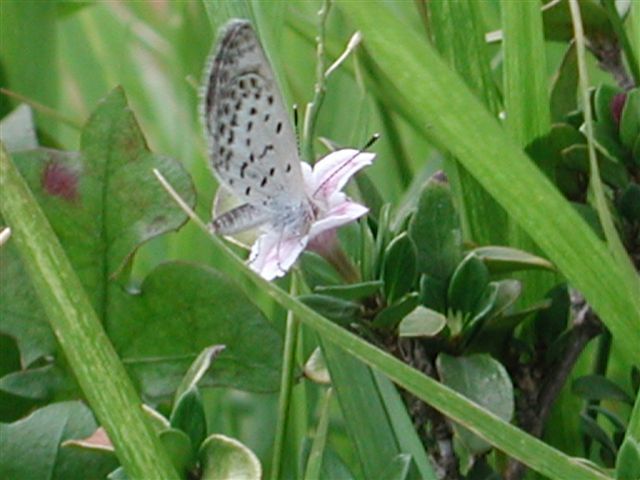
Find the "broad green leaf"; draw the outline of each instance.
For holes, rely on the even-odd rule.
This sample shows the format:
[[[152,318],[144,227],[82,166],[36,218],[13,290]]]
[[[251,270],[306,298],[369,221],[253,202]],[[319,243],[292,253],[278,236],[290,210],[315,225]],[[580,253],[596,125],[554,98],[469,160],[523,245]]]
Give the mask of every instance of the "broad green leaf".
[[[616,400],[633,405],[633,399],[623,389],[613,382],[605,377],[600,375],[593,374],[581,377],[575,380],[572,385],[572,392],[577,395],[585,399],[592,400]]]
[[[414,285],[416,276],[416,252],[414,244],[406,233],[403,233],[391,241],[385,250],[382,271],[382,277],[384,281],[384,287],[386,299],[389,303],[393,303],[411,290]]]
[[[275,328],[242,291],[221,272],[208,268],[178,262],[161,264],[145,278],[136,296],[114,288],[112,292],[111,320],[108,324],[108,333],[129,371],[137,380],[144,394],[152,399],[171,396],[182,381],[186,372],[203,349],[213,345],[225,345],[224,349],[199,384],[203,386],[226,386],[254,391],[273,391],[277,389],[281,362],[282,340]]]
[[[89,409],[80,402],[65,402],[53,404],[34,412],[25,418],[10,424],[0,423],[0,477],[8,479],[39,479],[66,480],[72,478],[102,478],[117,465],[115,458],[97,453],[61,447],[61,443],[68,439],[87,437],[96,429],[96,423]]]
[[[195,200],[190,178],[176,161],[149,152],[122,90],[116,88],[102,102],[84,128],[80,154],[42,149],[16,154],[15,162],[47,216],[103,321],[108,321],[110,280],[127,262],[140,244],[160,234],[176,228],[185,221],[185,215],[168,197],[151,173],[151,167],[160,169],[190,204]],[[2,275],[11,275],[13,282],[2,282],[0,297],[6,313],[1,316],[0,327],[17,339],[26,364],[45,354],[53,353],[52,337],[31,287],[20,272],[21,266],[8,251],[9,260],[2,263]],[[24,329],[26,321],[30,328]]]
[[[466,318],[478,313],[477,309],[488,285],[489,279],[489,273],[487,268],[482,261],[474,253],[470,253],[458,266],[452,275],[447,294],[447,301],[448,309],[455,314],[461,314]]]
[[[177,471],[184,475],[188,469],[194,466],[195,460],[195,451],[188,435],[182,430],[172,428],[159,433],[160,439],[170,458]]]
[[[225,385],[261,391],[271,391],[277,388],[279,376],[281,341],[276,331],[255,306],[231,283],[216,271],[192,265],[175,263],[162,265],[150,273],[141,286],[138,294],[131,294],[114,285],[104,285],[107,302],[106,328],[129,370],[139,381],[145,395],[155,398],[171,395],[196,356],[205,348],[215,344],[226,345],[227,349],[216,362],[213,372],[204,379],[204,385]],[[41,345],[27,334],[19,309],[36,304],[29,288],[20,289],[17,284],[2,282],[4,295],[15,291],[15,296],[2,305],[10,308],[15,301],[22,307],[11,307],[13,315],[3,315],[3,321],[27,342],[26,347],[35,349],[33,356],[44,353],[45,342]],[[29,320],[34,322],[34,333],[41,331],[44,339],[50,338],[50,333],[43,318],[28,316]],[[57,214],[54,204],[44,203],[52,209],[51,218],[60,222],[68,221],[74,211]],[[79,239],[70,239],[65,242],[78,258],[90,255],[87,251],[74,245]],[[85,274],[98,276],[101,272],[85,267]],[[261,348],[256,348],[248,338],[260,343]],[[140,332],[132,338],[132,331]],[[108,279],[99,276],[101,282]],[[11,264],[19,267],[18,261]]]
[[[429,309],[422,306],[418,306],[401,321],[399,325],[398,335],[401,337],[433,337],[439,334],[447,324],[447,319],[443,314]]]
[[[10,156],[0,142],[0,192],[2,213],[12,227],[13,234],[12,238],[23,260],[30,279],[44,308],[64,354],[90,403],[112,438],[122,464],[136,477],[145,472],[149,475],[165,478],[177,477],[175,470],[157,438],[151,434],[141,412],[136,406],[140,404],[137,393],[103,328],[79,279],[45,215]]]
[[[488,355],[473,355],[466,357],[453,357],[442,353],[437,358],[436,365],[442,382],[473,401],[486,408],[504,420],[508,421],[512,418],[514,411],[514,394],[511,379],[502,365]],[[481,454],[489,449],[490,445],[463,427],[455,424],[454,428],[461,439],[472,454]]]
[[[194,386],[183,393],[177,401],[173,408],[170,418],[171,427],[185,433],[194,449],[198,448],[206,436],[207,423],[203,403],[198,388]]]
[[[351,284],[328,286],[319,286],[314,289],[315,292],[319,294],[328,295],[346,300],[357,301],[375,295],[382,287],[385,283],[376,280]]]
[[[218,434],[215,434],[208,437],[203,444],[200,450],[199,457],[201,462],[202,472],[201,480],[260,480],[262,475],[262,468],[260,462],[254,453],[244,445],[236,440],[226,436]]]
[[[446,280],[451,275],[462,256],[462,233],[450,190],[447,186],[431,179],[425,186],[420,197],[417,210],[412,219],[409,228],[409,236],[415,245],[417,253],[417,267],[419,272],[428,274],[439,279]]]
[[[491,273],[508,273],[521,270],[530,269],[538,269],[555,270],[555,267],[548,260],[524,251],[514,248],[498,246],[487,246],[474,249],[472,251],[477,257],[483,261]]]

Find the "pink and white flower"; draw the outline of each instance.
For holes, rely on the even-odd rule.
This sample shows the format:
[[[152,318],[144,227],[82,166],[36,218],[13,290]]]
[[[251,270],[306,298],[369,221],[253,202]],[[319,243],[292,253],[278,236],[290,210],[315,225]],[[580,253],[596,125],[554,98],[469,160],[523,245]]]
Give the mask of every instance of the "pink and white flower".
[[[317,162],[313,168],[305,162],[301,162],[304,183],[310,209],[308,222],[305,223],[302,233],[294,231],[279,231],[269,228],[258,237],[251,250],[249,266],[267,280],[282,276],[288,271],[311,240],[323,234],[359,218],[368,212],[368,208],[351,200],[342,190],[350,178],[362,168],[371,164],[376,154],[350,149],[342,149],[329,154]]]

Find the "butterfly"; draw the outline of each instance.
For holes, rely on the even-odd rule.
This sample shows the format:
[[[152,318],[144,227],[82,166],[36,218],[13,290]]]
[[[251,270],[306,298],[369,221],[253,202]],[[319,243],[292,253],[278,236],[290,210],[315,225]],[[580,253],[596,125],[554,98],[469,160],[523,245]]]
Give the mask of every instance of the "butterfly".
[[[250,267],[269,280],[284,275],[307,245],[309,239],[328,229],[337,227],[366,213],[367,208],[353,202],[340,191],[350,176],[373,160],[374,154],[345,149],[336,151],[317,162],[314,168],[300,160],[295,136],[271,66],[250,22],[243,20],[232,20],[223,28],[216,50],[206,65],[200,105],[210,163],[217,178],[242,204],[215,218],[209,226],[213,232],[222,235],[230,235],[261,226],[262,234],[253,246],[249,261]]]

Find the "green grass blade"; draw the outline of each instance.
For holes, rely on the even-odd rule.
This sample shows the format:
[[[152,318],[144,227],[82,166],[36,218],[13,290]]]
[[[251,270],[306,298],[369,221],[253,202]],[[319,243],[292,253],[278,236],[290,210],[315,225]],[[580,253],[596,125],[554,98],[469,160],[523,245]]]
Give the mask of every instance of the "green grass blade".
[[[294,387],[295,358],[299,329],[299,323],[290,311],[287,318],[285,337],[285,343],[283,355],[283,362],[280,388],[278,404],[278,418],[275,431],[271,473],[269,477],[273,480],[281,478],[283,455],[285,448],[285,439],[287,428],[293,385]],[[296,295],[295,276],[291,286],[291,294]]]
[[[640,287],[612,257],[608,250],[570,205],[522,151],[516,142],[508,137],[498,123],[465,86],[461,80],[446,67],[434,51],[412,30],[404,28],[395,15],[381,4],[375,8],[356,2],[344,2],[339,4],[363,34],[365,43],[375,54],[376,63],[392,80],[398,94],[397,100],[413,113],[416,121],[429,126],[431,134],[441,145],[445,145],[530,236],[574,286],[581,291],[606,324],[629,359],[638,362],[637,346],[640,342]]]
[[[3,146],[0,143],[0,203],[5,220],[12,229],[12,240],[16,245],[63,351],[89,403],[102,425],[106,430],[121,462],[131,478],[179,478],[159,439],[145,420],[138,396],[90,303],[58,240],[45,217]]]
[[[400,452],[398,448],[397,440],[387,418],[384,405],[378,393],[372,371],[365,365],[333,344],[322,341],[322,345],[325,358],[347,428],[351,439],[355,446],[365,478],[373,478],[379,472]]]
[[[506,126],[512,137],[523,147],[548,132],[551,126],[550,97],[548,81],[541,7],[539,2],[512,2],[508,0],[502,0],[501,5],[504,60],[503,64],[504,80],[503,85],[506,115]],[[553,276],[536,272],[523,272],[518,277],[527,285],[523,297],[524,303],[532,303],[542,297],[555,283]],[[528,235],[513,224],[510,234],[510,243],[524,250],[537,252],[537,248]],[[542,162],[538,165],[550,180],[554,178],[554,165]]]
[[[321,471],[323,457],[327,439],[330,415],[330,409],[329,409],[333,390],[331,388],[327,389],[321,402],[319,419],[307,464],[305,472],[304,480],[319,480]]]
[[[514,2],[507,0],[501,1],[504,59],[504,91],[507,127],[519,144],[525,146],[549,131],[551,125],[549,101],[549,91],[541,10],[539,2]],[[544,172],[553,179],[551,165],[540,165]]]
[[[496,87],[489,64],[489,54],[484,37],[484,27],[478,3],[471,0],[441,0],[430,3],[431,23],[435,45],[443,58],[464,78],[467,85],[495,116],[501,108]],[[459,161],[450,158],[446,165],[447,173],[461,206],[464,231],[472,240],[481,244],[503,244],[507,235],[508,220],[504,211]]]

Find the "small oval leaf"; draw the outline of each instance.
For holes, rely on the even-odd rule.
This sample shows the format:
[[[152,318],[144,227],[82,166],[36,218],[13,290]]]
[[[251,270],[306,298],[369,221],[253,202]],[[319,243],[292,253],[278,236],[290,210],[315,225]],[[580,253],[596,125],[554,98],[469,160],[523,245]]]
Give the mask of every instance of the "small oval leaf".
[[[527,252],[513,248],[498,246],[485,246],[473,250],[477,257],[483,261],[491,273],[505,273],[524,270],[541,269],[554,271],[555,267],[552,263],[545,259]]]
[[[489,272],[483,262],[472,251],[457,267],[451,279],[447,293],[448,309],[455,314],[460,312],[464,318],[469,317],[476,313],[476,309],[486,290],[489,280]]]
[[[201,480],[260,480],[262,473],[262,467],[256,455],[247,447],[235,439],[219,434],[215,434],[208,437],[203,444],[199,453],[202,469]]]
[[[362,282],[353,284],[329,286],[317,286],[314,290],[317,294],[328,295],[346,300],[360,300],[375,295],[382,287],[384,283],[377,280],[375,281]]]
[[[385,308],[377,314],[373,321],[373,327],[381,329],[390,329],[395,328],[396,325],[417,306],[419,297],[417,293],[412,293],[407,295],[394,304]]]
[[[453,272],[462,257],[462,234],[459,219],[455,209],[451,192],[448,186],[432,179],[427,182],[419,200],[417,210],[409,224],[409,236],[415,245],[417,254],[417,268],[420,273],[426,273],[437,278],[446,280]]]
[[[418,306],[401,321],[399,327],[399,337],[433,337],[437,335],[443,330],[447,323],[446,317],[440,313],[422,306]]]
[[[484,354],[472,355],[465,357],[454,357],[442,353],[437,357],[436,365],[440,378],[443,383],[471,400],[487,409],[506,421],[511,420],[514,410],[513,385],[510,378],[503,365],[488,355]],[[491,445],[458,424],[454,424],[454,429],[472,454],[480,454],[489,450]]]
[[[408,236],[406,232],[404,232],[392,240],[387,247],[384,255],[382,277],[384,281],[384,285],[385,295],[389,303],[393,303],[411,290],[414,284],[416,276],[416,252],[414,244]]]
[[[303,370],[305,377],[306,377],[315,382],[321,384],[330,384],[331,380],[329,372],[321,349],[318,346],[313,352],[305,364]]]

